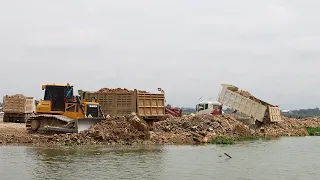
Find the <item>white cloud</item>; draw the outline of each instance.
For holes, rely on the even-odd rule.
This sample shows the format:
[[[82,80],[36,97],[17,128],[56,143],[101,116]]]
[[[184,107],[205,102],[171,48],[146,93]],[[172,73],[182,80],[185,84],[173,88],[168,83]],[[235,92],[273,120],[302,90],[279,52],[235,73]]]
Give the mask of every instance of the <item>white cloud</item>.
[[[275,20],[282,21],[286,21],[290,20],[291,16],[292,16],[286,8],[282,6],[274,5],[270,7],[269,6],[268,11],[269,15]]]
[[[289,46],[297,50],[306,51],[319,51],[320,49],[320,37],[319,35],[317,36],[304,36],[295,38],[289,42]]]

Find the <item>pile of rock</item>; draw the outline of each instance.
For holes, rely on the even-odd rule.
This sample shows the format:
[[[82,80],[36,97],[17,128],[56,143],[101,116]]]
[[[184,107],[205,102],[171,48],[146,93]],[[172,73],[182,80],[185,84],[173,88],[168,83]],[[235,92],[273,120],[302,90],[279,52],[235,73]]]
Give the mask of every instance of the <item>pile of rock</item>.
[[[248,127],[242,123],[236,120],[233,116],[229,115],[211,116],[213,115],[198,115],[196,116],[187,116],[180,118],[172,118],[162,121],[155,123],[153,140],[158,143],[177,143],[175,144],[184,143],[202,142],[205,143],[211,141],[214,137],[223,135],[226,136],[239,136],[250,135],[251,133]]]
[[[88,130],[80,133],[68,134],[63,134],[55,135],[49,140],[51,141],[61,143],[67,143],[88,144],[98,144],[102,143],[119,144],[126,144],[139,143],[146,140],[150,139],[150,134],[149,129],[146,123],[142,120],[137,117],[135,113],[133,113],[125,117],[111,117],[104,121],[100,123],[94,125]]]
[[[320,119],[318,118],[309,118],[301,120],[299,120],[282,116],[281,119],[283,120],[282,122],[269,124],[264,125],[258,130],[256,132],[257,135],[267,137],[271,137],[290,136],[303,136],[308,135],[307,130],[306,132],[305,127],[320,127]]]

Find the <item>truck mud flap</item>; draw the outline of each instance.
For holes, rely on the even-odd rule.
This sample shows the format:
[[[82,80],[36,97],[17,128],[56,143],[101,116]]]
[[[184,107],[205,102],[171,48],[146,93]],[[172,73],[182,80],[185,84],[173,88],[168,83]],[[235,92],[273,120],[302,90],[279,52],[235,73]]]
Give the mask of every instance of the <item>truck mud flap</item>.
[[[77,119],[76,123],[77,131],[78,133],[85,130],[89,130],[91,126],[103,121],[104,120],[106,119],[104,118],[80,118],[82,119]]]

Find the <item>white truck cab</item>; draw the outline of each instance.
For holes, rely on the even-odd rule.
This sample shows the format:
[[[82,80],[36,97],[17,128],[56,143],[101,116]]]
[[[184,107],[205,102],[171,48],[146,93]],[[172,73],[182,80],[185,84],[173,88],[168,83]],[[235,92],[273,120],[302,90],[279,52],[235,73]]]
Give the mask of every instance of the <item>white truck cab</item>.
[[[222,104],[216,101],[201,101],[203,102],[199,102],[196,106],[196,114],[207,114],[218,115],[223,113],[222,108]]]

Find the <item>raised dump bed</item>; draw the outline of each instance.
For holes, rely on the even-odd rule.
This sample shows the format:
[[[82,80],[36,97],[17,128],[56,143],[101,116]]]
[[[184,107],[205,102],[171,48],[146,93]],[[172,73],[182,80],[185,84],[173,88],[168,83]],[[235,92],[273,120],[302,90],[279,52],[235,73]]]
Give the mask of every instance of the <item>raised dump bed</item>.
[[[253,118],[258,121],[262,122],[266,121],[273,122],[280,122],[281,120],[280,109],[278,106],[274,106],[266,102],[256,98],[246,91],[239,90],[239,88],[235,86],[226,84],[222,84],[222,89],[219,96],[218,101],[224,105],[225,105],[234,109],[241,112],[246,115]]]
[[[139,116],[146,120],[156,120],[154,121],[160,120],[164,117],[165,113],[165,100],[164,93],[155,94],[137,90],[126,90],[117,89],[113,90],[101,90],[97,92],[94,92],[79,90],[79,94],[82,99],[90,99],[95,98],[99,103],[104,114],[112,116],[124,116],[134,112]]]
[[[26,122],[27,118],[34,112],[35,108],[35,101],[33,97],[25,97],[25,96],[21,94],[17,94],[11,96],[7,95],[3,97],[3,110],[4,114],[3,121],[6,122]]]

